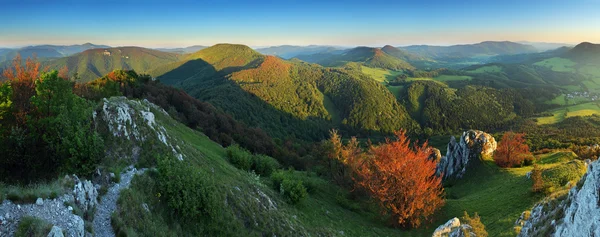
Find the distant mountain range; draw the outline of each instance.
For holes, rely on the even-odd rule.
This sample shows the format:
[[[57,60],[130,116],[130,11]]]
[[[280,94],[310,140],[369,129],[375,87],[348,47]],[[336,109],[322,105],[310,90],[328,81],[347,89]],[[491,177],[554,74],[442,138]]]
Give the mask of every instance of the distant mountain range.
[[[342,66],[349,62],[357,62],[369,67],[374,67],[395,70],[414,69],[414,67],[409,63],[398,57],[388,54],[379,48],[363,47],[355,47],[357,48],[350,49],[340,54],[338,53],[331,53],[327,54],[321,53],[322,57],[314,57],[314,55],[303,55],[296,57],[301,60],[326,66]],[[408,53],[402,54],[400,49],[392,52],[388,46],[387,50],[405,58],[414,57]]]
[[[529,45],[506,41],[486,41],[475,44],[471,44],[447,46],[414,45],[412,46],[400,47],[400,48],[417,55],[434,59],[447,58],[466,58],[480,56],[488,56],[514,54],[534,53],[539,51],[534,47]]]
[[[7,49],[9,48],[0,49],[0,62],[13,59],[17,54],[20,54],[22,58],[32,57],[35,56],[40,59],[47,58],[58,58],[72,55],[78,53],[82,52],[89,49],[104,48],[110,48],[110,46],[104,45],[97,45],[90,43],[87,43],[79,45],[43,45],[29,46],[21,48],[15,49]]]
[[[196,52],[205,48],[207,48],[207,46],[197,45],[193,45],[195,46],[191,46],[182,48],[157,48],[154,50],[158,50],[160,51],[173,53],[186,54]]]
[[[302,55],[308,55],[322,53],[332,53],[338,51],[340,51],[344,48],[332,46],[322,46],[316,45],[304,46],[282,45],[280,46],[275,46],[264,48],[259,48],[255,50],[261,53],[260,54],[277,56],[286,59],[288,59]]]

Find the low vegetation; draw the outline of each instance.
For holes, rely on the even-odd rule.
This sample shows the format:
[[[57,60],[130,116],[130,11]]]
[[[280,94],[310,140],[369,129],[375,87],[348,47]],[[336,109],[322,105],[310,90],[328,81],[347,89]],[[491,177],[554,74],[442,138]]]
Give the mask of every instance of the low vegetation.
[[[17,230],[15,234],[16,237],[46,237],[52,228],[52,225],[40,219],[33,217],[23,217],[19,223]]]

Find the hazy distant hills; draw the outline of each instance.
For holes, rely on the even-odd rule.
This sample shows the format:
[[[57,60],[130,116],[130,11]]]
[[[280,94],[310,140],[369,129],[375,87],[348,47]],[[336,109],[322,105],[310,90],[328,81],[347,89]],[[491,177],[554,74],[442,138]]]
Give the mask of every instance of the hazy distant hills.
[[[104,48],[110,48],[110,46],[104,45],[97,45],[89,43],[78,45],[45,45],[29,46],[17,49],[0,49],[0,62],[10,60],[19,54],[24,58],[36,56],[36,57],[41,59],[46,58],[58,58],[72,55],[78,53],[82,52],[89,49]]]
[[[196,52],[205,48],[207,48],[207,46],[197,45],[193,45],[195,46],[191,46],[182,48],[158,48],[154,49],[157,50],[165,52],[177,53],[182,54],[186,54]]]
[[[506,41],[486,41],[475,44],[471,44],[447,46],[414,45],[412,46],[400,47],[407,51],[421,56],[435,59],[444,58],[463,58],[474,57],[484,55],[492,56],[497,55],[532,53],[539,52],[534,46]]]
[[[45,62],[44,65],[54,69],[58,70],[65,66],[68,68],[70,74],[73,75],[76,71],[82,81],[89,81],[102,76],[116,69],[132,69],[139,73],[150,73],[151,70],[166,64],[181,60],[182,56],[178,54],[159,51],[145,48],[135,47],[115,47],[117,48],[95,49],[90,49],[74,55]]]
[[[559,43],[537,42],[523,41],[521,41],[517,42],[517,43],[534,46],[534,47],[540,51],[545,51],[554,50],[563,47],[571,47],[575,46],[571,44]]]
[[[308,55],[298,56],[297,58],[301,60],[326,66],[342,66],[349,62],[354,62],[361,63],[366,66],[371,67],[381,68],[395,70],[414,69],[414,67],[409,63],[397,57],[391,55],[378,48],[364,47],[357,47],[340,54],[332,54],[324,55],[324,57],[319,58],[315,58],[314,55]]]
[[[287,59],[293,58],[302,55],[307,55],[323,53],[332,53],[337,52],[341,53],[343,49],[341,47],[313,45],[307,46],[280,45],[282,46],[275,46],[264,48],[259,48],[255,50],[265,55],[272,55]]]
[[[565,57],[573,60],[577,62],[584,63],[600,65],[600,44],[593,44],[588,42],[584,42],[579,44],[567,52],[565,53]]]

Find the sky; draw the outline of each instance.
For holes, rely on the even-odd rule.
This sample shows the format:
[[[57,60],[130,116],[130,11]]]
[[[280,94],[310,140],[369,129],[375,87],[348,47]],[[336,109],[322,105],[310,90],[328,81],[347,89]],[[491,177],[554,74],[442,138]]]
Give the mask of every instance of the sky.
[[[600,43],[600,0],[467,0],[463,1],[443,0],[406,0],[384,1],[378,0],[316,1],[310,0],[248,1],[236,0],[186,1],[174,0],[170,1],[60,0],[0,0],[0,47],[16,47],[43,44],[69,45],[89,42],[114,46],[179,47],[194,45],[212,45],[218,43],[238,43],[253,46],[292,45],[382,46],[389,44],[397,46],[417,44],[447,45],[473,43],[490,40],[577,43],[585,41]]]

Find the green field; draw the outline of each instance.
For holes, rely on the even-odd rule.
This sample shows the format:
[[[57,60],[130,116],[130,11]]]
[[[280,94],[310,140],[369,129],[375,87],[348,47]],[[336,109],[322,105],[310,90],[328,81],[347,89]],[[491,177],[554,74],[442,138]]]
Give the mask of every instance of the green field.
[[[434,78],[434,80],[445,82],[448,81],[454,81],[467,80],[471,80],[472,78],[471,76],[467,76],[449,75],[441,75],[439,76]]]
[[[580,116],[587,116],[595,114],[600,115],[600,107],[597,103],[593,102],[586,103],[560,108],[549,111],[554,116],[542,117],[537,117],[538,124],[551,124],[559,122],[569,117]]]
[[[373,68],[364,66],[360,66],[363,73],[370,76],[375,80],[379,82],[383,83],[394,78],[399,75],[403,74],[403,72],[379,68]]]
[[[598,80],[600,80],[600,66],[594,65],[586,65],[579,68],[579,71],[580,73],[595,77],[598,77]]]
[[[539,66],[541,66],[549,68],[554,71],[561,72],[574,72],[575,70],[573,67],[576,63],[568,59],[558,57],[554,57],[554,58],[547,59],[539,62],[534,63],[534,65]]]
[[[475,73],[497,73],[502,72],[502,68],[499,66],[495,65],[491,65],[489,66],[485,66],[477,68],[478,69],[468,71],[468,72]]]

